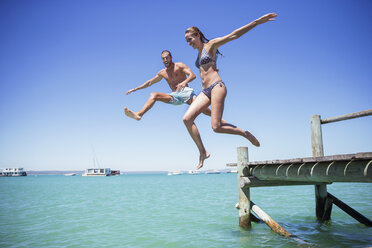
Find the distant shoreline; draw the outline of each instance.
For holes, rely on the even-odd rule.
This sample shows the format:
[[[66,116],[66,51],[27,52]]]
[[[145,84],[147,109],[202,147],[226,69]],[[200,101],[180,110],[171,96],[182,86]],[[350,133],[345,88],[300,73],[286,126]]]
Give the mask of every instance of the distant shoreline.
[[[39,171],[33,170],[29,170],[31,171],[26,171],[27,175],[61,175],[74,173],[77,175],[81,175],[86,171],[80,170],[75,170],[77,171],[69,170],[63,171],[53,170]],[[168,174],[169,171],[121,171],[121,175],[142,174]],[[230,171],[229,169],[219,169],[221,170],[217,170],[222,173],[226,173]],[[185,173],[182,174],[187,174],[187,171],[181,171]],[[207,171],[200,171],[200,173],[204,173]]]
[[[31,171],[26,171],[27,173],[27,175],[61,175],[74,173],[78,175],[80,175],[84,173],[86,171],[60,171],[56,170],[44,171],[39,171],[29,170]],[[167,171],[122,171],[122,174],[166,174],[169,172]]]

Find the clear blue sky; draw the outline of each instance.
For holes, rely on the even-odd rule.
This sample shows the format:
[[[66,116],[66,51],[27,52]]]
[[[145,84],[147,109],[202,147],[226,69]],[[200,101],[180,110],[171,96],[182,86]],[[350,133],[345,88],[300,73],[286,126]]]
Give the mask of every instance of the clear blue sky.
[[[37,0],[1,0],[0,8],[0,167],[23,167],[27,170],[81,170],[92,166],[93,148],[101,166],[128,171],[195,169],[198,161],[198,152],[181,119],[188,106],[173,106],[158,102],[139,123],[123,115],[123,106],[136,110],[142,107],[151,92],[170,92],[165,81],[126,96],[124,92],[145,82],[163,68],[160,53],[165,49],[172,51],[174,62],[182,61],[194,71],[198,77],[189,85],[200,93],[201,85],[199,73],[194,64],[197,52],[186,44],[183,31],[191,26],[198,26],[209,39],[225,35],[267,13],[274,12],[278,14],[277,20],[257,27],[239,39],[220,48],[224,56],[217,61],[221,76],[228,88],[224,119],[253,132],[261,142],[261,148],[254,147],[241,137],[213,133],[209,117],[201,116],[196,121],[207,149],[212,157],[206,161],[204,169],[224,169],[225,163],[236,162],[236,146],[248,146],[251,161],[311,156],[310,115],[319,114],[324,118],[372,109],[372,26],[371,22],[372,2],[368,0],[291,1],[287,0],[247,1],[135,1],[73,0],[59,1]],[[322,126],[325,155],[372,151],[372,116]]]

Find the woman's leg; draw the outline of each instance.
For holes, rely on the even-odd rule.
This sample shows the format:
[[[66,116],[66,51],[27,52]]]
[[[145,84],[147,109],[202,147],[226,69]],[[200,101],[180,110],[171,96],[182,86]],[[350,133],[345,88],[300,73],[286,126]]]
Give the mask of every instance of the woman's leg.
[[[249,131],[245,131],[231,124],[222,122],[222,117],[224,108],[224,104],[225,98],[227,93],[225,85],[217,85],[212,89],[211,100],[211,118],[212,128],[215,132],[220,133],[225,133],[230,134],[239,135],[249,140],[252,144],[256,146],[260,146],[259,142]]]
[[[200,93],[192,103],[186,112],[183,118],[183,120],[185,124],[190,135],[194,141],[200,153],[199,162],[197,169],[199,169],[203,167],[204,160],[208,158],[211,155],[206,151],[201,139],[200,134],[197,127],[194,122],[195,118],[206,109],[210,105],[210,101],[208,97],[207,97],[202,93]]]
[[[210,117],[211,115],[211,110],[209,107],[205,109],[201,112],[204,114]],[[197,96],[195,96],[186,103],[190,105],[194,100],[195,100]],[[222,123],[226,123],[226,121],[222,119]]]

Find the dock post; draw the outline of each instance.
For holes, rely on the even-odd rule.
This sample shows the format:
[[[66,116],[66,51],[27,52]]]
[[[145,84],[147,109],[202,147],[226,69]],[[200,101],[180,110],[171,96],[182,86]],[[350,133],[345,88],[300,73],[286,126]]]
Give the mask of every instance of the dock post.
[[[245,167],[247,162],[248,162],[248,147],[238,147],[237,150],[237,171],[239,202],[238,201],[239,217],[239,226],[246,229],[251,227],[250,212],[251,207],[250,196],[250,191],[249,187],[245,187],[242,189],[240,185],[240,181],[241,177],[246,176],[248,176],[248,168]]]
[[[315,185],[316,212],[316,216],[318,220],[330,220],[332,204],[326,204],[327,196],[328,195],[327,191],[327,187],[326,183],[321,185]],[[311,131],[312,149],[312,153],[313,157],[320,157],[324,156],[323,143],[322,137],[321,120],[320,115],[312,115],[311,118]]]
[[[320,115],[313,115],[311,118],[311,133],[312,149],[312,153],[313,157],[320,157],[324,156],[323,143],[322,136],[322,132]]]

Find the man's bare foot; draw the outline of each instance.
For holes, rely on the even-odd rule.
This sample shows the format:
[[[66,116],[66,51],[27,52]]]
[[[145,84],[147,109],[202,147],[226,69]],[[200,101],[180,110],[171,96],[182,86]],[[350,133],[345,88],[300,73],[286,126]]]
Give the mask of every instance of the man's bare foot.
[[[140,120],[141,118],[141,116],[140,116],[136,113],[132,111],[125,107],[124,106],[124,111],[127,116],[136,120]]]
[[[199,158],[199,165],[197,166],[197,170],[198,170],[203,167],[204,160],[210,157],[210,155],[207,151],[206,154],[201,154]]]
[[[245,136],[254,146],[259,147],[260,147],[260,143],[253,134],[252,135],[249,131],[245,131]]]

